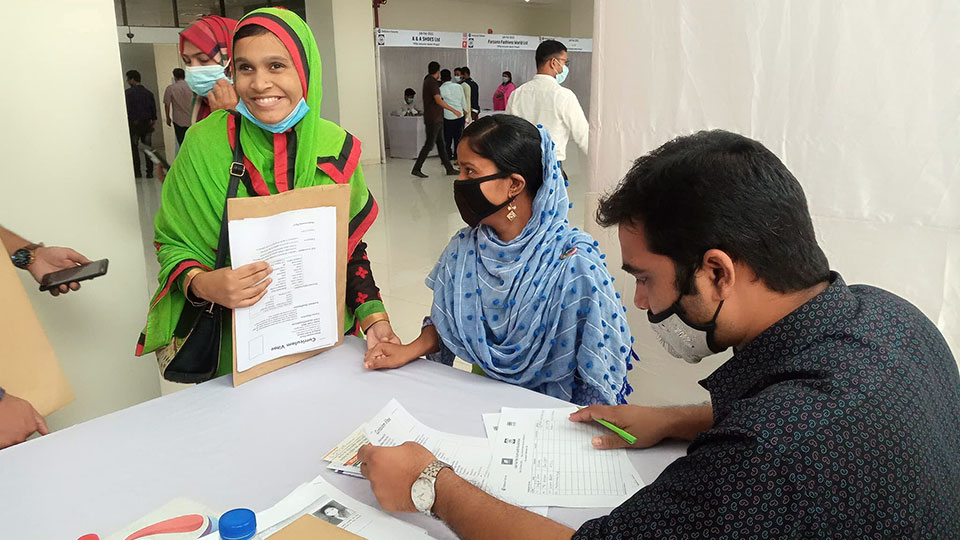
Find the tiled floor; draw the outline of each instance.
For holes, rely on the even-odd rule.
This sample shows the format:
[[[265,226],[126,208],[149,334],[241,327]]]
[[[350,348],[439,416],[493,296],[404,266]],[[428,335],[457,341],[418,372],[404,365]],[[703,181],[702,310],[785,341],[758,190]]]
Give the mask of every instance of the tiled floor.
[[[420,179],[409,175],[413,160],[390,159],[384,164],[363,166],[367,182],[380,207],[379,217],[365,238],[372,267],[396,332],[405,343],[417,337],[424,316],[429,314],[432,295],[424,280],[453,233],[463,226],[452,195],[452,177],[444,176],[438,158],[430,158],[423,168],[430,178]],[[709,360],[698,366],[691,366],[667,356],[660,348],[646,322],[646,314],[629,305],[628,319],[637,339],[636,349],[643,361],[629,374],[636,391],[631,397],[631,402],[656,405],[706,402],[707,394],[695,384],[719,364],[719,360]],[[153,217],[160,202],[160,184],[154,179],[137,179],[145,255],[147,262],[147,286],[151,296],[156,288],[158,268],[152,243]],[[570,197],[576,206],[570,217],[571,224],[582,228],[584,218],[583,205],[586,188],[586,159],[575,151],[563,166],[571,179]],[[633,298],[632,283],[619,271],[614,273],[625,299]],[[178,386],[163,384],[165,394]],[[618,248],[612,244],[607,250]]]

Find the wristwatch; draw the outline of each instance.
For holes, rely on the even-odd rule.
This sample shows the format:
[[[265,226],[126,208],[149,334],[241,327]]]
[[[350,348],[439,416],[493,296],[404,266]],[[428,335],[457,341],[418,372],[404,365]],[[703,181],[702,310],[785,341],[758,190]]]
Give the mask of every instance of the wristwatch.
[[[35,261],[35,252],[37,248],[42,247],[42,244],[30,244],[15,251],[11,256],[12,263],[18,268],[25,269]]]
[[[414,483],[411,488],[411,497],[417,510],[429,516],[435,517],[432,511],[436,498],[436,494],[435,487],[436,479],[440,471],[445,468],[453,468],[448,464],[439,460],[435,460],[427,466]]]

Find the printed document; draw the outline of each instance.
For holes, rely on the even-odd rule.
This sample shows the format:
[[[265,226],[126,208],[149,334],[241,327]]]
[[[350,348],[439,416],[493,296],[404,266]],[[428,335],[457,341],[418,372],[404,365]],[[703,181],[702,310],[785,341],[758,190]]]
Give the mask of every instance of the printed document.
[[[414,418],[400,403],[393,399],[382,410],[363,426],[364,432],[370,442],[378,446],[397,446],[407,441],[417,442],[429,450],[440,460],[450,464],[458,475],[484,490],[490,462],[490,446],[486,438],[457,435],[443,432],[427,427]]]
[[[273,271],[266,295],[253,306],[235,309],[237,370],[242,372],[270,360],[292,354],[315,350],[334,345],[339,336],[336,285],[336,207],[318,207],[284,212],[270,217],[240,219],[228,222],[231,260],[233,269],[258,261],[268,261]]]
[[[366,505],[345,494],[318,476],[310,482],[300,486],[273,507],[257,513],[258,537],[265,540],[300,517],[309,513],[340,528],[370,540],[425,540],[430,538],[425,530],[395,518],[384,512]]]
[[[568,417],[577,407],[555,409],[502,409],[496,430],[489,432],[492,454],[487,491],[499,498],[526,506],[596,507],[617,507],[643,486],[643,482],[627,456],[626,450],[596,450],[590,440],[595,436],[610,433],[594,423],[571,422]]]

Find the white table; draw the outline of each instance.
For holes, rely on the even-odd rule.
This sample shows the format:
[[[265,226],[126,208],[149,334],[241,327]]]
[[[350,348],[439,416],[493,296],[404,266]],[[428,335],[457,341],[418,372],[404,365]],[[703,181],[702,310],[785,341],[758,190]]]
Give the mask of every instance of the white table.
[[[13,540],[40,539],[73,540],[90,531],[105,537],[176,497],[187,497],[218,511],[242,506],[258,511],[273,505],[300,484],[323,472],[326,479],[354,498],[378,508],[367,481],[327,472],[321,456],[395,397],[419,420],[439,430],[484,437],[481,413],[500,411],[500,407],[562,407],[563,401],[421,359],[399,370],[368,372],[360,366],[364,343],[351,337],[342,347],[234,388],[227,376],[157,399],[0,451],[0,538]],[[645,483],[651,483],[669,463],[686,452],[684,444],[673,443],[630,454]],[[608,511],[601,509],[551,508],[550,517],[573,527]],[[398,516],[427,530],[437,539],[456,538],[443,523],[415,513]]]
[[[388,115],[386,121],[386,134],[389,145],[389,155],[393,158],[399,158],[416,159],[426,140],[426,134],[423,116],[400,116]],[[428,156],[437,156],[436,144],[433,144]]]

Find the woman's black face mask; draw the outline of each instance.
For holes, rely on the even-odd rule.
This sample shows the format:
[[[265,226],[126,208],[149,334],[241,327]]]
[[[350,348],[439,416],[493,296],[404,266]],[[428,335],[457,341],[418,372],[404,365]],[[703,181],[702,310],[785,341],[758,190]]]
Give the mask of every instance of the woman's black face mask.
[[[462,219],[472,228],[477,226],[483,219],[495,213],[513,201],[517,196],[510,197],[501,204],[492,204],[483,193],[480,185],[485,182],[509,177],[509,173],[498,172],[487,176],[464,180],[458,180],[454,182],[454,197]]]

